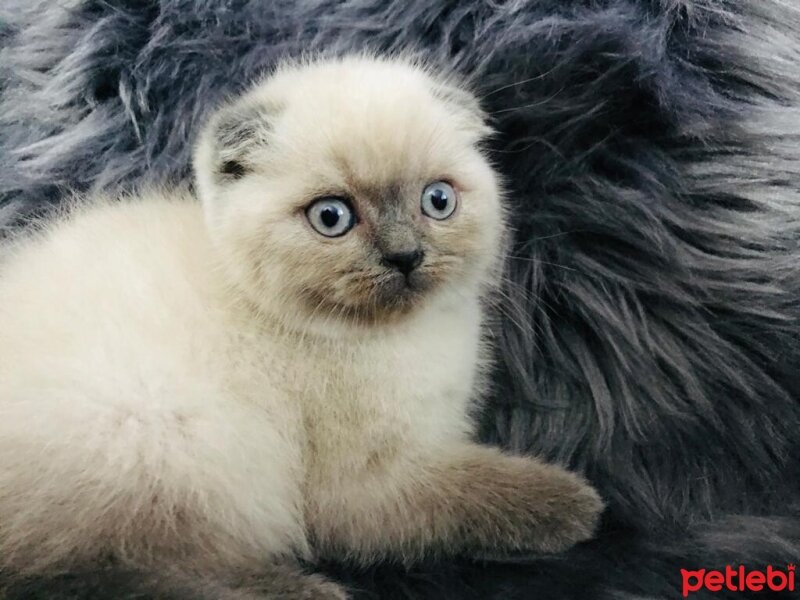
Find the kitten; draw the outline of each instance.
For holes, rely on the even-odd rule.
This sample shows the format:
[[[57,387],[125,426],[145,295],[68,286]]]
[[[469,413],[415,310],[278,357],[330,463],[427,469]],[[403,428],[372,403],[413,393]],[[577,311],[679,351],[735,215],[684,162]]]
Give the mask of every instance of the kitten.
[[[340,586],[300,570],[296,561],[325,557],[368,563],[382,559],[410,563],[424,556],[517,551],[558,552],[592,535],[602,505],[598,496],[580,477],[530,458],[510,456],[472,442],[471,406],[488,354],[482,328],[485,300],[497,284],[505,232],[498,180],[479,147],[490,128],[471,94],[406,60],[352,57],[285,66],[245,95],[218,111],[200,136],[194,159],[198,202],[187,193],[163,190],[123,202],[94,201],[9,250],[0,272],[0,562],[5,573],[47,573],[106,558],[141,569],[183,573],[182,593],[234,598],[345,598]],[[218,580],[212,585],[192,580],[195,572]]]

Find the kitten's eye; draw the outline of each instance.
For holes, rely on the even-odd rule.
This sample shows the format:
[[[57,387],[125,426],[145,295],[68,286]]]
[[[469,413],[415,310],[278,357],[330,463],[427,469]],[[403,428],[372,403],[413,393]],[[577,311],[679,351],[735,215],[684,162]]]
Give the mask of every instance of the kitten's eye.
[[[346,200],[334,197],[328,197],[316,201],[306,209],[306,215],[309,222],[316,231],[327,237],[339,237],[348,232],[355,224],[355,215],[350,205]]]
[[[434,219],[441,220],[449,218],[455,212],[457,195],[453,187],[445,181],[438,181],[428,185],[423,191],[421,199],[421,207],[424,214]]]

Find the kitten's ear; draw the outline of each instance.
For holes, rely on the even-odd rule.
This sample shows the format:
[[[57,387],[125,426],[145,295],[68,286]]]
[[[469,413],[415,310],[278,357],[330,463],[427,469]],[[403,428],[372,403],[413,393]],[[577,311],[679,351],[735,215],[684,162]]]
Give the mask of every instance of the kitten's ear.
[[[238,179],[253,169],[253,150],[269,145],[269,137],[272,129],[271,124],[278,110],[271,105],[254,102],[247,97],[235,103],[221,109],[213,116],[204,135],[204,143],[210,147],[210,167],[216,179],[221,183]]]
[[[461,87],[444,82],[437,82],[432,90],[435,97],[452,107],[460,119],[463,129],[476,136],[476,140],[481,140],[491,135],[494,131],[488,123],[488,116],[482,108],[476,96]]]

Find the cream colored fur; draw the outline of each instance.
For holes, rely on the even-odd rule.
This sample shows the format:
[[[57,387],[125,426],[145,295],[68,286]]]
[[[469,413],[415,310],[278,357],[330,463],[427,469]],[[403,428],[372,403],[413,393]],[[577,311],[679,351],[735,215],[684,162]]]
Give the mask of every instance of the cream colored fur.
[[[0,564],[15,572],[45,572],[109,555],[142,567],[173,563],[209,572],[256,571],[267,561],[319,555],[351,556],[365,562],[388,556],[411,561],[427,552],[489,551],[525,548],[558,550],[589,536],[601,506],[594,492],[573,475],[528,459],[510,457],[470,443],[472,402],[479,388],[486,349],[482,340],[483,304],[496,279],[504,232],[497,179],[477,146],[486,129],[472,96],[405,61],[352,57],[286,67],[214,117],[202,137],[196,156],[197,187],[203,207],[187,192],[157,191],[116,202],[94,199],[30,238],[7,248],[0,272]],[[426,241],[431,290],[398,308],[379,307],[367,279],[376,269],[371,245],[385,189],[409,198],[400,204],[411,215],[424,185],[445,176],[460,188],[458,213],[448,223],[408,217]],[[309,227],[302,210],[314,197],[348,192],[364,219],[343,238],[324,239]],[[221,120],[240,113],[264,122],[231,144],[217,139]],[[228,180],[218,174],[218,160],[241,159],[248,173]],[[312,291],[334,299],[338,309],[317,309],[304,300]],[[344,267],[362,269],[356,282]]]

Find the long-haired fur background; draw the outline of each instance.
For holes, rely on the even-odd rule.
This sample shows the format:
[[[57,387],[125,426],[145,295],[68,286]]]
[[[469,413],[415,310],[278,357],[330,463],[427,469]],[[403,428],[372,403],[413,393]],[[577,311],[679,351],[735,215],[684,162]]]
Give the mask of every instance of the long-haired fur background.
[[[495,334],[499,348],[492,400],[480,426],[482,439],[521,452],[533,452],[585,471],[610,504],[599,538],[560,557],[523,557],[484,564],[427,564],[406,573],[387,564],[365,573],[330,564],[328,569],[370,598],[625,599],[679,597],[682,568],[723,568],[726,564],[781,567],[800,558],[800,105],[800,5],[792,0],[325,0],[59,0],[1,0],[0,13],[0,228],[9,229],[54,205],[67,190],[118,189],[148,181],[184,181],[196,128],[211,107],[287,54],[333,49],[421,49],[430,59],[472,77],[498,130],[492,156],[510,183],[515,237],[502,320]],[[146,582],[135,574],[96,569],[17,587],[12,598],[146,598]],[[747,598],[747,593],[722,592],[695,598]]]

